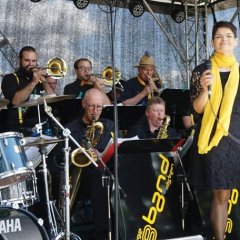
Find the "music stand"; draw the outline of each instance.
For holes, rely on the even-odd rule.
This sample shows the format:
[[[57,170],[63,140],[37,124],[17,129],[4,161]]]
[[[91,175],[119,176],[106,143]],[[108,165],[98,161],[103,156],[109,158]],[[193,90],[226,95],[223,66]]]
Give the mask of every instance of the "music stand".
[[[118,121],[119,129],[121,130],[125,130],[134,125],[137,121],[139,119],[144,115],[145,110],[145,106],[117,106],[118,116]],[[114,121],[114,106],[105,106],[103,110],[101,116],[101,117],[109,119],[113,121]]]
[[[177,138],[174,138],[170,139],[149,139],[131,140],[122,142],[118,149],[120,154],[129,153],[137,153],[160,152],[171,152],[174,147],[175,146],[176,146],[181,139]]]
[[[184,167],[180,156],[179,151],[181,148],[181,146],[185,143],[185,139],[174,138],[168,139],[148,139],[132,140],[126,141],[122,143],[121,144],[118,149],[119,150],[119,154],[131,153],[145,153],[160,152],[167,153],[167,155],[171,154],[175,161],[173,162],[178,163],[178,164],[181,170],[181,200],[182,222],[182,229],[184,232],[185,228],[185,205],[184,200],[185,202],[184,193],[184,185],[186,186],[191,202],[193,199],[193,194],[191,190],[189,185]]]
[[[182,129],[184,129],[182,118],[184,116],[190,115],[190,99],[189,90],[179,89],[164,89],[162,93],[161,94],[161,98],[165,99],[166,105],[166,114],[170,115],[171,117],[171,121],[170,125],[177,130]]]

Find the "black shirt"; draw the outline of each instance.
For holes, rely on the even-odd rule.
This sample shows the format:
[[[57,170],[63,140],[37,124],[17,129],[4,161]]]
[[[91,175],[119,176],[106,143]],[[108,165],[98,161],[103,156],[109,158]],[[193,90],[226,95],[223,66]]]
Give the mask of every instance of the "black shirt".
[[[26,87],[32,80],[32,74],[26,73],[23,69],[19,69],[15,74],[13,73],[5,75],[2,81],[2,86],[1,84],[2,91],[6,99],[8,99],[10,102],[8,106],[8,122],[7,122],[10,128],[9,130],[11,130],[19,127],[20,126],[19,121],[18,110],[17,108],[13,108],[12,101],[14,96],[16,92]],[[34,95],[40,95],[44,90],[42,86],[42,84],[38,83],[33,90],[31,94]],[[27,121],[27,119],[24,119],[24,114],[23,116],[23,124],[25,125],[29,125],[33,126],[36,122],[31,124],[31,121]],[[36,118],[37,120],[37,115]]]
[[[78,79],[75,80],[75,81],[71,83],[66,85],[64,88],[64,94],[69,95],[67,94],[75,95],[76,98],[83,99],[84,96],[87,90],[91,89],[94,86],[86,84],[85,84],[81,86],[80,84],[80,80]]]
[[[123,101],[133,97],[140,93],[145,87],[138,81],[137,77],[136,77],[129,79],[124,85],[124,91],[120,97],[120,101]],[[142,100],[137,103],[136,105],[146,105],[148,100],[148,96],[145,96]],[[161,87],[158,82],[154,84],[160,89]]]
[[[149,124],[145,115],[137,122],[137,124],[133,126],[133,127],[128,130],[127,137],[133,137],[137,135],[140,139],[146,139],[153,138],[157,138],[157,137],[159,130],[159,129],[153,132],[153,133],[150,131]],[[178,137],[177,131],[175,129],[171,128],[168,127],[167,130],[168,138],[171,138]]]
[[[86,134],[88,124],[84,123],[81,117],[80,117],[75,120],[67,124],[65,127],[71,131],[71,134],[74,139],[82,146],[83,144],[83,140]],[[100,138],[98,143],[94,148],[101,152],[105,149],[111,137],[111,132],[113,132],[114,126],[113,122],[110,120],[104,118],[100,118],[98,121],[102,123],[104,127],[104,130]],[[77,147],[74,143],[70,140],[69,146],[70,145],[72,150],[76,149]]]

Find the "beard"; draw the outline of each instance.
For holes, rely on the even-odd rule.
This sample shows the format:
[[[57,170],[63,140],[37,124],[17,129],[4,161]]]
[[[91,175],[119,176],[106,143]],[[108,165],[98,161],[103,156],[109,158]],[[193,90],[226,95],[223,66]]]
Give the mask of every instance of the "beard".
[[[37,66],[32,67],[34,66],[29,67],[29,65],[27,66],[23,66],[21,63],[19,68],[24,75],[29,78],[32,78],[33,77],[33,73],[32,69],[36,67]]]

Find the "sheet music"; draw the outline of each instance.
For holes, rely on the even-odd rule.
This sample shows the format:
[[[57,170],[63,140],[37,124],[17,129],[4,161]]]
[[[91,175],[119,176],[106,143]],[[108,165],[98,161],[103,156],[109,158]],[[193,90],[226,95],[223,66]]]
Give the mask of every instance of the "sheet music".
[[[40,164],[42,160],[41,155],[37,146],[25,146],[23,145],[28,161],[32,161],[34,170],[39,164]],[[48,144],[44,147],[46,147],[47,155],[50,153],[57,144],[58,143],[54,143],[52,144]],[[25,137],[24,139],[26,144],[29,143],[36,141],[40,138],[38,137]],[[42,135],[42,138],[47,139],[57,139],[57,137],[53,137],[45,135]]]
[[[115,139],[111,138],[108,143],[105,149],[101,154],[100,152],[100,155],[104,162],[106,163],[113,154],[114,152],[114,140]],[[122,142],[126,141],[133,140],[139,140],[139,137],[137,136],[133,136],[135,137],[127,138],[118,138],[117,142],[119,146]]]

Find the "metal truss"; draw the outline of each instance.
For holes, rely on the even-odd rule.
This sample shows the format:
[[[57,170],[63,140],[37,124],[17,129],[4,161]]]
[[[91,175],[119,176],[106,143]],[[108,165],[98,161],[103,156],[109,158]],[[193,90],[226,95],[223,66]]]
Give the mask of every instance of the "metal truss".
[[[179,47],[175,39],[172,38],[163,25],[152,10],[147,1],[143,0],[145,6],[152,15],[157,22],[159,26],[168,39],[170,43],[174,48],[179,55],[185,66],[186,70],[186,76],[188,84],[188,89],[189,87],[190,77],[191,73],[195,66],[208,57],[208,50],[207,27],[207,2],[200,3],[195,0],[192,2],[184,2],[186,19],[185,17],[185,46]]]
[[[6,36],[0,30],[0,40],[1,38],[0,45],[0,51],[8,62],[10,66],[14,69],[16,69],[18,65],[18,55],[14,48],[13,47],[10,43]]]

